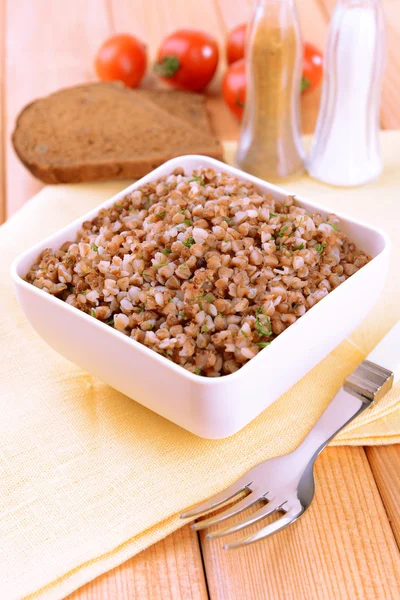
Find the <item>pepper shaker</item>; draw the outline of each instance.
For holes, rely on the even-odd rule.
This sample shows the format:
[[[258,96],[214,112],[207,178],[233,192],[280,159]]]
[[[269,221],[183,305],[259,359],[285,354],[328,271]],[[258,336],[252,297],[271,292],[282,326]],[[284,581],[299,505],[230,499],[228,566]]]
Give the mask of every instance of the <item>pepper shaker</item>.
[[[258,0],[252,22],[249,28],[246,51],[246,98],[242,129],[236,159],[238,166],[249,173],[268,180],[274,180],[287,177],[303,171],[303,152],[300,127],[300,100],[302,65],[302,44],[294,0]]]
[[[338,0],[332,19],[329,31],[324,60],[324,77],[321,103],[315,135],[306,165],[308,171],[311,176],[329,184],[341,186],[352,186],[364,184],[378,177],[382,169],[379,142],[379,121],[380,103],[385,51],[385,34],[383,10],[381,0]]]

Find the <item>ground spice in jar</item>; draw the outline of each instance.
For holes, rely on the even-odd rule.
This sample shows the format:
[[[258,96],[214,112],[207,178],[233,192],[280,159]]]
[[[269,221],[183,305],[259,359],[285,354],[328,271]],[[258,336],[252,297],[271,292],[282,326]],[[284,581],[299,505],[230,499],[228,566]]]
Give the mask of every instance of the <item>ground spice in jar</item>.
[[[298,24],[293,6],[293,12],[289,11],[291,2],[274,2],[278,7],[281,16],[279,20],[271,18],[271,13],[266,10],[268,2],[260,1],[249,36],[246,59],[247,89],[244,119],[237,157],[237,164],[244,170],[261,178],[272,180],[288,177],[303,170],[303,154],[300,133],[300,92],[302,48]]]

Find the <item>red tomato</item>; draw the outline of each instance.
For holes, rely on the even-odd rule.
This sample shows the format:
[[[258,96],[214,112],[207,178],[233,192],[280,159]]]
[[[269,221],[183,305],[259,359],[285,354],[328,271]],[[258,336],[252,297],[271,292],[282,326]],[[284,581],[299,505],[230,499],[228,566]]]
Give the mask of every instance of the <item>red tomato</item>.
[[[316,47],[309,43],[305,42],[303,52],[304,52],[303,59],[303,73],[301,85],[301,89],[302,93],[311,91],[317,87],[321,81],[323,73],[323,58],[321,52]]]
[[[245,65],[245,60],[242,59],[229,66],[224,76],[222,84],[222,91],[224,99],[231,111],[240,119],[241,119],[243,113],[246,90]]]
[[[244,58],[245,50],[245,46],[247,27],[246,23],[245,23],[238,26],[229,32],[226,42],[226,57],[228,65],[232,64],[232,63]]]
[[[95,61],[95,66],[96,72],[100,80],[105,81],[112,81],[117,80],[121,81],[130,87],[136,87],[140,82],[146,70],[147,60],[145,47],[140,40],[133,36],[128,34],[120,34],[111,37],[105,41],[98,51]]]
[[[154,69],[159,76],[173,87],[190,91],[200,91],[207,86],[214,76],[218,62],[218,47],[214,39],[205,32],[194,30],[182,29],[169,36],[162,42]]]

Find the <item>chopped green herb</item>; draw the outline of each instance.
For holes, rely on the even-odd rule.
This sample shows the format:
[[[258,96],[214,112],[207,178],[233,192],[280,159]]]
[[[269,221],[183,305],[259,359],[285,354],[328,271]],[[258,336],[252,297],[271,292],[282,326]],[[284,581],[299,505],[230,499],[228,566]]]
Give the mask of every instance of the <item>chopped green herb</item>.
[[[203,333],[204,333],[208,332],[208,328],[206,324],[204,324],[203,326],[202,324],[201,331]]]
[[[133,312],[137,313],[142,312],[142,309],[138,307],[134,307],[132,308]]]
[[[157,216],[161,217],[165,216],[166,212],[164,209],[163,211],[161,211],[157,213],[155,213],[155,216]]]
[[[165,248],[162,250],[162,254],[167,255],[168,255],[172,253],[172,250],[168,249],[169,248]]]
[[[228,223],[228,224],[231,223],[232,219],[233,218],[225,217],[222,219]]]
[[[188,239],[182,242],[185,247],[190,248],[194,243],[195,245],[195,241],[192,235]]]
[[[256,342],[255,345],[260,347],[263,348],[264,348],[270,345],[272,343],[270,342]]]
[[[149,327],[148,325],[148,330],[150,330],[150,331],[154,328],[154,324],[150,323]]]
[[[298,245],[297,249],[296,247],[295,250],[302,250],[304,247],[304,243],[301,243],[299,247]]]
[[[167,265],[169,263],[161,263],[157,264],[153,264],[152,266],[154,266],[152,267],[158,269]]]
[[[181,318],[185,317],[185,312],[183,311],[179,311],[178,313],[178,317]]]
[[[190,220],[188,219],[186,219],[182,222],[188,226],[190,226],[192,224]]]
[[[318,244],[315,246],[315,250],[316,249],[318,253],[322,254],[323,251],[326,246],[326,243],[320,243],[322,244]]]
[[[183,264],[178,267],[182,269],[188,269],[189,267],[185,264]]]
[[[302,222],[304,218],[302,215],[301,218],[299,220],[298,224],[299,226]]]
[[[214,295],[210,293],[211,294],[207,294],[203,296],[203,297],[205,301],[210,303],[214,301],[215,299]]]
[[[168,301],[171,302],[173,301],[173,297],[171,296],[170,296]]]
[[[270,215],[270,217],[275,217],[279,216],[275,213],[271,212],[269,213]]]
[[[113,206],[116,208],[122,209],[123,208],[121,204],[117,203]]]
[[[245,331],[241,329],[240,332],[245,338],[246,338],[250,337],[248,335]]]
[[[80,292],[82,295],[86,295],[88,290],[83,290]]]
[[[283,227],[278,234],[278,237],[283,237],[284,233],[288,228],[289,226],[287,225]]]
[[[98,252],[98,246],[94,244],[91,244],[92,251],[93,250],[96,252]]]
[[[96,312],[94,308],[91,308],[91,316],[95,318],[97,318],[96,316]]]
[[[267,321],[267,325],[260,321],[259,315],[262,313],[262,308],[260,308],[256,310],[256,316],[255,329],[260,337],[265,336],[270,336],[272,333],[271,322],[270,317],[266,315],[265,317]]]
[[[187,209],[186,208],[182,208],[181,210],[181,214],[184,214],[185,213]]]
[[[196,181],[200,182],[200,185],[205,186],[205,184],[202,178],[197,176],[192,176],[188,183],[190,183]]]
[[[111,318],[110,320],[105,323],[108,325],[114,325],[114,318]]]
[[[203,305],[201,301],[198,302],[198,303],[201,310],[203,310]]]
[[[148,277],[150,276],[150,274],[146,272],[143,272],[142,275]]]
[[[195,373],[196,375],[200,375],[201,372],[199,367],[196,366],[195,369]]]
[[[334,223],[330,222],[325,222],[328,224],[332,227],[333,227],[334,230],[337,231],[339,230],[338,226]]]

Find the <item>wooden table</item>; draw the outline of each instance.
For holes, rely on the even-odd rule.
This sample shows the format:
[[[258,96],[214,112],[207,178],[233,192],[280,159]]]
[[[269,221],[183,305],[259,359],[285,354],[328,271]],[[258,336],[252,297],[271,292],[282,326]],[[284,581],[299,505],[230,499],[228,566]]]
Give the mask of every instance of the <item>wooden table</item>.
[[[187,526],[113,570],[75,592],[69,599],[93,600],[106,599],[181,600],[210,598],[214,600],[341,599],[399,599],[400,565],[400,446],[328,448],[317,462],[316,475],[318,489],[313,506],[297,525],[262,543],[229,553],[222,550],[221,542],[207,540]],[[130,31],[145,40],[152,55],[163,36],[177,28],[187,26],[208,28],[221,42],[229,29],[248,18],[251,7],[251,0],[36,0],[0,0],[0,107],[1,123],[0,168],[0,222],[10,215],[41,188],[41,183],[32,178],[15,157],[9,141],[16,114],[22,106],[34,98],[65,86],[95,79],[92,66],[95,52],[102,41],[113,32]],[[400,128],[400,0],[384,0],[388,21],[389,56],[384,86],[381,120],[382,128]],[[322,48],[334,0],[297,0],[304,37]],[[236,139],[239,126],[219,99],[219,80],[209,90],[209,105],[216,131],[223,139]],[[313,131],[319,102],[319,91],[303,99],[303,125],[305,133]],[[144,85],[155,85],[150,75]]]

